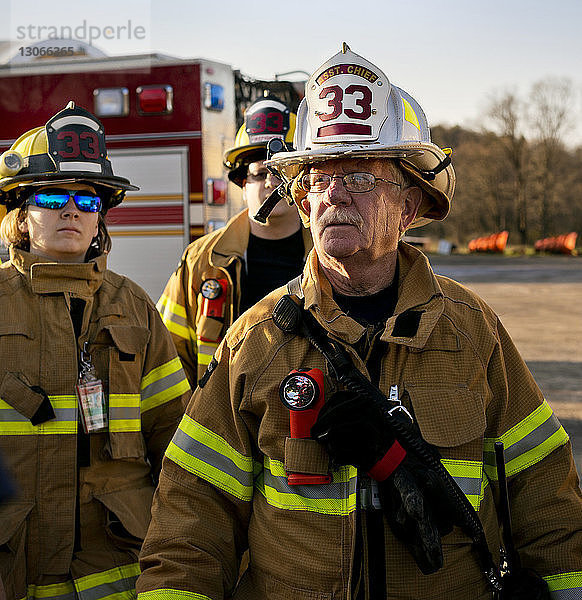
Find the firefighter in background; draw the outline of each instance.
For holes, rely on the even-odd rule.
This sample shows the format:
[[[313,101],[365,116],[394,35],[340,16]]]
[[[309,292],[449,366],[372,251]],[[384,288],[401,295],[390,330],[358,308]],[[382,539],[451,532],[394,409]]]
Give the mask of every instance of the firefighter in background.
[[[312,243],[308,230],[302,228],[297,209],[285,202],[279,202],[264,224],[252,219],[262,204],[281,182],[266,170],[264,164],[267,142],[276,136],[291,144],[295,129],[296,115],[283,103],[273,96],[267,96],[253,104],[245,113],[245,121],[237,133],[234,147],[225,153],[224,160],[230,180],[242,189],[247,208],[230,220],[226,226],[192,242],[185,251],[179,266],[169,280],[157,305],[163,321],[171,333],[192,388],[202,376],[226,330],[238,316],[272,290],[284,284],[301,272]]]
[[[23,134],[1,158],[0,201],[9,209],[0,230],[3,241],[9,246],[10,259],[0,266],[0,451],[15,488],[13,497],[0,505],[0,578],[4,583],[8,600],[40,598],[70,599],[134,598],[138,553],[149,523],[151,501],[164,450],[172,436],[191,391],[170,337],[148,295],[130,280],[106,269],[107,254],[112,244],[104,220],[107,211],[121,202],[126,191],[138,189],[114,173],[107,158],[103,126],[95,117],[72,102],[44,125]]]
[[[491,600],[499,589],[500,525],[495,511],[500,488],[493,455],[496,441],[505,443],[515,545],[524,567],[540,574],[506,581],[525,583],[536,592],[503,598],[580,598],[582,587],[582,500],[568,436],[546,402],[497,315],[476,294],[446,277],[435,275],[425,255],[400,239],[408,227],[447,216],[456,181],[449,154],[432,143],[424,111],[410,95],[390,83],[383,71],[345,46],[310,77],[298,115],[294,152],[275,154],[268,164],[277,170],[312,230],[314,244],[302,276],[268,295],[230,327],[167,449],[152,510],[152,520],[140,557],[142,572],[136,586],[139,600],[253,598],[285,600],[312,599]],[[238,556],[249,547],[250,566],[237,586]]]

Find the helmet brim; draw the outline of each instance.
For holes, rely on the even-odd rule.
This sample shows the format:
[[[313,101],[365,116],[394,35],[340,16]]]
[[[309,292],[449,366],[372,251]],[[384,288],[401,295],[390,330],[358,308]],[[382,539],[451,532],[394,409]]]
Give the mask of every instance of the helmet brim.
[[[263,160],[266,158],[267,148],[267,142],[263,143],[259,143],[233,148],[226,152],[223,159],[223,163],[226,168],[230,170],[235,169],[243,164],[248,164],[257,160]],[[256,158],[252,161],[251,158],[261,152],[265,155],[261,158]]]
[[[5,204],[8,211],[18,207],[20,203],[15,192],[17,188],[42,186],[46,184],[63,184],[75,182],[79,183],[83,182],[111,189],[111,195],[105,206],[105,212],[121,203],[127,191],[137,191],[141,188],[129,183],[127,179],[115,176],[92,175],[86,172],[77,172],[71,171],[65,175],[61,173],[48,173],[31,176],[31,174],[14,176],[3,180],[3,185],[0,191],[0,204]]]
[[[233,167],[229,168],[227,176],[228,175],[229,180],[239,187],[242,187],[247,175],[248,166],[254,162],[263,161],[266,157],[266,148],[260,147],[260,146],[250,150],[239,157]]]

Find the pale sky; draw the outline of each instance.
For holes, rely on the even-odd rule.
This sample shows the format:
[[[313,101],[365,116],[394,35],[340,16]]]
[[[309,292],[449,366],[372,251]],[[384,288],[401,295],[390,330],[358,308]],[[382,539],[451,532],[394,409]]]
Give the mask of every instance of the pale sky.
[[[526,95],[532,83],[549,76],[566,77],[572,79],[578,98],[572,113],[582,115],[582,0],[485,0],[478,2],[471,0],[299,0],[284,2],[276,0],[172,0],[152,2],[137,0],[90,0],[40,2],[27,0],[0,0],[3,17],[0,27],[0,39],[12,39],[24,43],[23,33],[35,35],[48,32],[50,27],[95,27],[95,32],[119,30],[119,40],[96,39],[92,43],[108,54],[159,52],[185,58],[202,57],[231,64],[249,76],[272,79],[274,74],[298,69],[312,72],[340,49],[342,41],[383,70],[391,81],[412,94],[425,110],[430,124],[457,124],[477,128],[491,94],[509,89]],[[138,38],[127,39],[128,23],[133,31],[140,27]],[[578,132],[582,143],[582,127]]]

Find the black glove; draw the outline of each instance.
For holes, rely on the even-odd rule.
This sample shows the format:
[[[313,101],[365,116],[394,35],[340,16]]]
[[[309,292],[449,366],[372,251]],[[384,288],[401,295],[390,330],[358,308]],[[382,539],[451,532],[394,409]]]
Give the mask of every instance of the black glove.
[[[453,525],[459,524],[454,501],[450,496],[447,487],[441,477],[417,458],[409,451],[405,458],[388,479],[378,484],[380,500],[384,514],[394,534],[409,550],[423,574],[432,574],[443,566],[441,537],[452,531]]]
[[[456,522],[455,505],[444,482],[439,475],[412,453],[401,452],[384,473],[396,468],[389,477],[377,476],[379,461],[395,448],[395,436],[389,421],[400,418],[403,426],[416,429],[411,423],[395,413],[392,417],[368,397],[357,395],[351,392],[340,391],[335,393],[326,401],[311,431],[312,437],[322,444],[334,462],[341,465],[351,464],[371,474],[379,483],[379,492],[384,514],[395,536],[406,545],[423,573],[430,574],[441,568],[443,563],[441,537],[449,533]],[[439,452],[427,445],[437,458]],[[420,433],[417,429],[413,434],[420,437]]]
[[[550,595],[547,583],[538,575],[533,571],[519,568],[513,573],[502,578],[503,586],[502,600],[550,600]]]
[[[335,464],[342,465],[353,465],[367,472],[380,460],[393,445],[395,441],[394,434],[382,410],[369,398],[347,391],[341,391],[333,394],[326,402],[319,413],[318,418],[311,430],[311,437],[322,444]]]

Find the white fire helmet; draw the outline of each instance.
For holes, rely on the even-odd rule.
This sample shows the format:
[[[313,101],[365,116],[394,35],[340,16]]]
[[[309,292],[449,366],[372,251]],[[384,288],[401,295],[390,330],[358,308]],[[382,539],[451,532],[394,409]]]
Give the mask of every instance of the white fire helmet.
[[[431,219],[442,220],[448,214],[456,180],[450,158],[451,150],[440,148],[431,142],[430,131],[424,112],[418,103],[405,91],[391,84],[387,77],[379,68],[355,53],[344,43],[341,51],[316,70],[306,83],[305,96],[298,109],[293,152],[276,153],[267,164],[277,170],[284,180],[288,182],[295,178],[305,166],[313,163],[342,158],[397,158],[401,167],[414,183],[423,189],[426,193],[413,227],[427,224]]]

